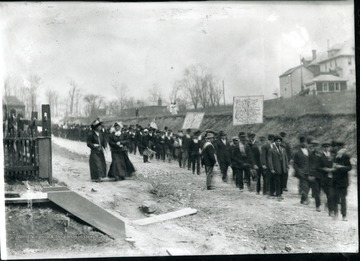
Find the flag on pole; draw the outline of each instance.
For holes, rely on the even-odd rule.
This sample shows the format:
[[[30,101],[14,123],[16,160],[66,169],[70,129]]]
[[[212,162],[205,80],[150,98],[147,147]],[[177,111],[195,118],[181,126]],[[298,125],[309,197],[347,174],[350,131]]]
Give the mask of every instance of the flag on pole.
[[[158,129],[157,126],[156,122],[155,124],[155,120],[154,118],[150,124],[150,128],[151,127],[154,129]]]

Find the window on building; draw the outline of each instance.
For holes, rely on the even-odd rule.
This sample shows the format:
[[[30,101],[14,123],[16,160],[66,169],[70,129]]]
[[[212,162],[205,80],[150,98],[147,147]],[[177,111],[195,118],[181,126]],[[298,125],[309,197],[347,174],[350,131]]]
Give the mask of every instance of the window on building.
[[[335,91],[338,92],[340,91],[340,83],[338,82],[336,82],[334,83],[335,87]]]
[[[328,83],[323,83],[322,86],[323,88],[323,92],[328,92]]]

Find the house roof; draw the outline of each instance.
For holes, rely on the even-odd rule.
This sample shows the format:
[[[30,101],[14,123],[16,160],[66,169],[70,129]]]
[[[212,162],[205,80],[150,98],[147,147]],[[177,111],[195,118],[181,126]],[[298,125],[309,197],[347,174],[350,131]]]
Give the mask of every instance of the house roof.
[[[6,105],[19,106],[24,106],[26,105],[15,96],[5,96],[3,99],[3,101]]]
[[[346,81],[348,80],[329,74],[322,74],[314,78],[309,82],[305,83],[306,84],[310,84],[316,82],[341,82]]]
[[[355,54],[354,39],[350,39],[342,43],[336,44],[331,47],[328,51],[318,53],[316,59],[311,62],[308,66],[315,65],[317,65],[323,62],[336,58],[340,56],[354,56]],[[328,52],[330,52],[330,51],[334,52],[334,56],[329,57]]]
[[[279,77],[286,76],[292,73],[302,66],[303,65],[299,65],[299,66],[294,67],[290,69],[289,69],[279,76]]]
[[[290,69],[289,69],[279,76],[280,77],[286,76],[291,74],[298,69],[302,67],[307,70],[308,70],[312,72],[310,69],[311,68],[307,68],[303,65],[299,65],[299,66],[294,67]]]

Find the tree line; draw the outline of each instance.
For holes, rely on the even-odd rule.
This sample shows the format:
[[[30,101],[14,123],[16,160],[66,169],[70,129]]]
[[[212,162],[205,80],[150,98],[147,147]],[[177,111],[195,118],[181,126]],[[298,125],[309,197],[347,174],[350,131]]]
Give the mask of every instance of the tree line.
[[[223,89],[222,82],[216,75],[211,72],[203,65],[197,64],[184,69],[181,79],[176,79],[170,89],[169,95],[166,100],[163,95],[165,85],[161,87],[156,83],[147,89],[147,96],[145,99],[141,98],[136,99],[130,95],[130,89],[127,84],[118,80],[114,80],[111,85],[112,89],[113,98],[106,100],[104,96],[86,91],[72,78],[68,79],[67,94],[60,95],[59,91],[43,82],[42,78],[36,74],[31,74],[23,80],[13,77],[7,76],[4,82],[4,96],[15,96],[25,104],[26,116],[30,116],[32,111],[40,111],[40,105],[38,99],[41,92],[45,95],[46,103],[50,104],[53,117],[76,116],[88,117],[98,110],[102,108],[106,110],[107,114],[120,116],[122,111],[126,109],[158,104],[159,98],[163,101],[162,105],[176,103],[180,110],[186,110],[186,108],[192,107],[196,109],[220,106],[221,101],[223,98]]]

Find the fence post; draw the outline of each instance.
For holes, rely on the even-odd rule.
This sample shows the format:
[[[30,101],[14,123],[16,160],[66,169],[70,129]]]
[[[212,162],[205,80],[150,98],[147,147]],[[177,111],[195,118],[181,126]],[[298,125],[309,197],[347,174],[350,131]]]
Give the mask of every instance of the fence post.
[[[39,163],[39,177],[42,178],[47,178],[51,184],[52,180],[52,159],[51,136],[51,121],[50,106],[46,104],[47,105],[42,105],[42,137],[38,138]]]

